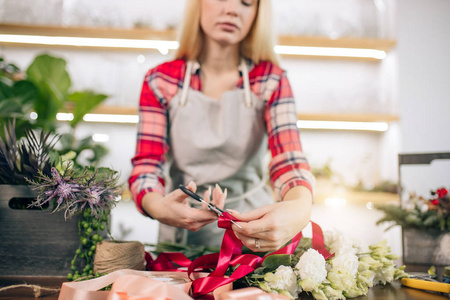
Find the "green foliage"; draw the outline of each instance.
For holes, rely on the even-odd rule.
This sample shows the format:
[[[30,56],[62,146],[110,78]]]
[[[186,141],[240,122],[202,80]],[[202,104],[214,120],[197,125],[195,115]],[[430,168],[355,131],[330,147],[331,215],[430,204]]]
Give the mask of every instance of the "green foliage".
[[[77,125],[82,121],[84,116],[105,100],[108,96],[101,94],[97,94],[91,91],[70,91],[71,85],[71,80],[66,68],[66,60],[46,54],[42,54],[36,57],[23,74],[17,66],[8,64],[0,57],[0,124],[6,124],[14,119],[16,123],[16,135],[18,139],[24,136],[26,129],[42,129],[56,133],[58,125],[56,117],[58,112],[65,111],[68,106],[73,109],[74,118],[70,123],[72,131],[61,136],[61,143],[57,147],[60,155],[65,155],[72,151],[75,155],[73,161],[75,168],[88,164],[96,165],[107,153],[106,147],[93,141],[91,135],[78,141],[74,136],[74,131]],[[78,160],[78,155],[85,150],[92,150],[93,154],[84,164]],[[30,120],[30,114],[33,110],[38,116],[36,120]],[[0,138],[5,136],[0,129]]]
[[[450,219],[445,215],[437,213],[435,210],[421,210],[419,205],[415,205],[413,209],[408,209],[403,208],[398,205],[388,204],[390,205],[376,205],[375,208],[385,213],[384,216],[375,223],[378,225],[384,223],[390,223],[390,226],[385,229],[388,230],[397,225],[404,228],[429,229],[436,229],[442,231],[450,231]]]
[[[329,159],[322,167],[318,168],[312,168],[312,172],[316,177],[331,178],[333,174],[333,170],[332,170],[330,165],[331,163],[331,159]]]
[[[87,158],[87,164],[90,166],[96,166],[99,161],[103,157],[108,153],[108,149],[104,146],[100,144],[94,142],[91,136],[85,138],[80,140],[75,139],[73,133],[66,133],[61,135],[60,143],[60,147],[57,151],[59,155],[66,158],[65,160],[70,160],[75,168],[79,168],[83,167],[84,163],[80,161],[80,154],[84,151],[91,151],[91,156]]]
[[[160,242],[157,244],[146,244],[147,246],[151,246],[155,248],[151,252],[158,255],[163,252],[180,252],[184,254],[188,259],[193,260],[197,258],[206,254],[214,253],[218,253],[221,249],[214,247],[208,247],[200,245],[185,245],[176,243],[164,242]]]
[[[83,120],[84,115],[88,113],[104,101],[108,96],[101,94],[96,94],[91,91],[86,91],[84,92],[76,92],[69,95],[67,101],[74,103],[74,108],[73,112],[74,118],[70,123],[71,127],[74,128],[79,122]]]
[[[267,256],[264,260],[262,264],[263,269],[264,268],[263,272],[271,272],[275,271],[280,265],[288,266],[291,266],[292,260],[292,255],[286,254],[275,254],[273,255]]]
[[[66,61],[62,59],[43,54],[36,57],[32,63],[28,68],[26,72],[29,80],[34,83],[38,89],[39,93],[38,99],[35,103],[34,108],[38,116],[37,125],[48,130],[54,130],[56,127],[56,115],[60,109],[64,108],[71,82],[69,75],[66,70]]]
[[[14,119],[16,120],[16,135],[19,137],[25,136],[25,128],[32,128],[33,126],[29,121],[28,114],[32,111],[34,103],[38,96],[38,91],[35,85],[31,81],[24,79],[25,75],[21,73],[18,67],[12,64],[8,64],[0,57],[0,124],[6,124]],[[5,138],[4,134],[2,130],[0,130],[0,137]]]
[[[75,255],[71,262],[71,273],[68,274],[67,278],[69,281],[76,280],[89,279],[93,277],[99,277],[106,274],[99,274],[101,273],[94,274],[94,262],[95,252],[98,245],[103,239],[104,231],[107,230],[109,237],[112,237],[108,229],[108,219],[109,211],[104,211],[101,215],[96,217],[93,215],[88,207],[78,220],[78,233],[80,240],[79,248],[75,251]]]
[[[44,133],[43,129],[38,137],[31,129],[26,130],[24,139],[18,140],[16,136],[14,123],[9,123],[9,126],[4,125],[4,138],[0,138],[0,184],[27,184],[27,179],[30,180],[41,174],[49,175],[54,162],[50,156],[57,141],[57,136],[51,137],[51,133]]]

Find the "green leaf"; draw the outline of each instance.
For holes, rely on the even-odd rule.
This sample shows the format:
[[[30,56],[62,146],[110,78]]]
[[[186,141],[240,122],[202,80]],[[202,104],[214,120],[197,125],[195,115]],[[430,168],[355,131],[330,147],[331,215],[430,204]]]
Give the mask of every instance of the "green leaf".
[[[19,100],[16,98],[9,98],[7,99],[3,99],[0,103],[0,117],[8,117],[6,118],[21,116],[22,114],[22,107]]]
[[[288,254],[273,254],[275,255],[270,255],[265,258],[262,264],[262,266],[266,268],[265,271],[270,272],[274,271],[275,270],[281,265],[290,266],[291,264],[292,257]]]
[[[84,115],[88,113],[97,106],[105,100],[109,96],[101,94],[96,94],[90,91],[85,91],[83,92],[76,92],[68,96],[68,101],[73,102],[74,104],[74,108],[73,112],[74,118],[70,123],[72,128],[73,128],[83,119]]]
[[[55,90],[55,95],[59,93],[58,98],[61,99],[67,94],[71,84],[71,81],[68,73],[66,70],[66,62],[64,59],[55,57],[46,54],[42,54],[44,55],[37,56],[32,63],[28,68],[26,72],[29,80],[30,80],[37,84],[44,82],[48,83],[49,87]]]
[[[6,77],[0,76],[0,101],[2,101],[12,96],[12,87],[13,83],[10,79]]]
[[[35,84],[39,92],[39,98],[35,105],[35,109],[38,115],[38,122],[45,128],[49,128],[53,126],[56,121],[56,115],[59,109],[63,107],[71,84],[71,81],[68,73],[66,70],[66,62],[64,59],[58,58],[45,54],[37,56],[28,68],[26,72],[29,80]]]
[[[15,97],[19,98],[22,105],[25,105],[29,103],[33,103],[38,97],[39,96],[39,92],[37,88],[34,83],[28,80],[23,80],[15,82],[12,88],[12,92]]]
[[[13,117],[27,119],[32,109],[33,103],[37,97],[38,93],[37,89],[34,84],[29,81],[22,80],[14,83],[11,87],[4,84],[0,81],[0,116],[12,118]]]

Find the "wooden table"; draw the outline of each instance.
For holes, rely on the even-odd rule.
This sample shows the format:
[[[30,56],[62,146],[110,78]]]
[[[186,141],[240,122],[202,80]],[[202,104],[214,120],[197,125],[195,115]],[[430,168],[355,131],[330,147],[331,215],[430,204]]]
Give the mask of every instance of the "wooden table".
[[[427,292],[401,286],[399,282],[395,282],[384,286],[376,286],[370,289],[368,295],[355,298],[355,300],[372,299],[397,300],[448,300],[449,298],[443,294]],[[43,277],[5,276],[0,276],[0,287],[21,284],[34,284],[50,288],[60,288],[62,283],[67,279],[64,277]],[[0,299],[8,300],[17,299],[35,299],[31,290],[27,288],[15,289],[0,293]],[[58,293],[44,296],[38,299],[55,300],[58,298]],[[314,299],[311,297],[306,296],[299,299]]]

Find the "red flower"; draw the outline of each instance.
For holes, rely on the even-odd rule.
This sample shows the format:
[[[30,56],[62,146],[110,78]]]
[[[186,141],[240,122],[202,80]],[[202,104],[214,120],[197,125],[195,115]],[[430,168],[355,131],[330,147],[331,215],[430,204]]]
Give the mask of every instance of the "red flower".
[[[444,198],[448,193],[447,189],[443,188],[441,188],[437,190],[436,193],[439,199],[440,198]]]
[[[439,203],[439,199],[434,199],[430,201],[433,205],[438,205]]]

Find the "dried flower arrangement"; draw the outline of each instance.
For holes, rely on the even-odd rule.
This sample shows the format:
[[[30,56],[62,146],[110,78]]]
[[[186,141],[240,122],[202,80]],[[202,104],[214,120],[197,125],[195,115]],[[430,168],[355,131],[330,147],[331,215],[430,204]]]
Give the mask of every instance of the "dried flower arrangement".
[[[31,189],[37,192],[37,198],[31,203],[21,205],[20,209],[31,208],[35,207],[45,209],[50,206],[53,212],[64,211],[65,220],[78,215],[78,232],[80,244],[71,263],[71,271],[68,275],[68,279],[72,280],[82,277],[93,275],[93,259],[97,243],[101,241],[103,233],[108,230],[108,216],[111,210],[115,205],[121,191],[118,181],[119,176],[117,172],[109,168],[77,167],[71,162],[63,162],[53,149],[60,136],[42,132],[36,135],[30,128],[25,131],[25,137],[18,139],[15,132],[15,121],[4,126],[4,138],[0,137],[0,184],[13,185],[29,185]]]
[[[52,212],[63,211],[66,219],[79,215],[78,226],[80,240],[80,244],[71,263],[71,271],[73,272],[68,274],[68,280],[75,280],[79,278],[94,275],[98,276],[102,274],[94,274],[94,254],[96,249],[97,243],[102,241],[102,232],[106,230],[110,238],[112,238],[108,228],[108,216],[111,210],[115,205],[117,200],[121,193],[121,190],[118,184],[118,173],[108,168],[92,168],[86,167],[82,169],[71,168],[71,164],[67,164],[63,170],[59,171],[54,167],[51,170],[51,176],[42,174],[34,180],[28,180],[33,190],[37,191],[37,198],[30,206],[43,207],[46,203],[50,203],[53,207]]]

